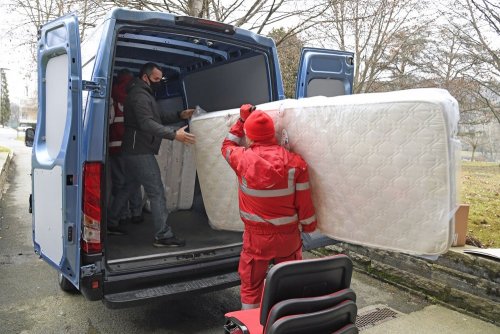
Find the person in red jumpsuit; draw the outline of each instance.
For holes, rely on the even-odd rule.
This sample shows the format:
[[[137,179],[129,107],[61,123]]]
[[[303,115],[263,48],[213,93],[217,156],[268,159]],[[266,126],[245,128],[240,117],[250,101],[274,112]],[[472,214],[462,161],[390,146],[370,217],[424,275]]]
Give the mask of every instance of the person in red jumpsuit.
[[[111,208],[112,202],[119,192],[123,192],[126,186],[128,177],[125,172],[125,162],[121,153],[122,139],[125,131],[123,107],[127,94],[126,89],[130,83],[134,78],[133,74],[127,69],[121,69],[118,74],[112,88],[111,99],[112,108],[110,113],[109,128],[109,155],[110,171],[112,183],[112,196],[109,207]],[[113,235],[121,235],[126,234],[125,230],[119,224],[124,223],[130,215],[130,222],[137,224],[143,221],[142,211],[143,203],[142,193],[139,186],[128,199],[128,205],[119,214],[120,218],[120,222],[116,225],[109,224],[107,233]]]
[[[272,120],[268,115],[248,103],[240,107],[240,118],[231,128],[222,145],[222,154],[237,175],[239,186],[239,203],[240,217],[244,223],[243,244],[238,270],[241,282],[241,297],[242,309],[258,308],[260,304],[264,281],[269,264],[302,259],[302,243],[300,230],[310,233],[316,229],[317,221],[311,195],[307,164],[299,155],[291,152],[279,145],[275,136],[275,128]],[[247,147],[243,146],[244,139]]]

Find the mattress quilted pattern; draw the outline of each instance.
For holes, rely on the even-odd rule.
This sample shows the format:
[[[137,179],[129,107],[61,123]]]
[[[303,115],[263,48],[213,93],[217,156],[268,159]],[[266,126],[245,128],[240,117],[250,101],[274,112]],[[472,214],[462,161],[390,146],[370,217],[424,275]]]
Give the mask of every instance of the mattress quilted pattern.
[[[167,210],[172,211],[190,209],[193,203],[194,189],[195,185],[196,169],[194,153],[194,147],[183,144],[177,141],[163,140],[159,152],[156,156],[159,165],[167,201]]]
[[[456,101],[446,91],[438,89],[419,89],[397,92],[352,95],[331,98],[317,97],[298,100],[286,100],[259,105],[259,109],[266,111],[275,120],[277,139],[286,130],[291,150],[302,155],[309,165],[313,197],[320,231],[335,239],[362,245],[422,255],[437,255],[446,252],[450,246],[453,227],[452,217],[457,205],[456,177],[459,144],[455,137],[458,123],[458,107]],[[215,229],[242,230],[238,212],[236,177],[219,152],[223,139],[238,116],[238,109],[211,113],[192,120],[191,130],[197,135],[196,162],[203,196],[208,216]]]

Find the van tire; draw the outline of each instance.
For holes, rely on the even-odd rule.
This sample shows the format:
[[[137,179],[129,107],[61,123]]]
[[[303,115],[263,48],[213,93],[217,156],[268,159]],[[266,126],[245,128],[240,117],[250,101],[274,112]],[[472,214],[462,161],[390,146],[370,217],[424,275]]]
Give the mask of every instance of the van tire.
[[[77,291],[77,290],[71,282],[63,276],[61,272],[58,272],[58,283],[61,289],[62,290],[69,293],[76,293]]]

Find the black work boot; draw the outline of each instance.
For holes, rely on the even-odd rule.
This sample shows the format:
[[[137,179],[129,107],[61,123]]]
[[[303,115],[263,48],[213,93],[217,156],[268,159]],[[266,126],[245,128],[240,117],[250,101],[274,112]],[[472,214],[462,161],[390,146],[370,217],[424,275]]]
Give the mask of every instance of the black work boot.
[[[173,236],[169,238],[159,239],[155,239],[154,243],[153,244],[154,247],[182,247],[186,245],[185,240]]]
[[[110,235],[116,235],[118,236],[127,235],[127,231],[123,228],[119,226],[109,226],[108,224],[107,229],[107,234]]]

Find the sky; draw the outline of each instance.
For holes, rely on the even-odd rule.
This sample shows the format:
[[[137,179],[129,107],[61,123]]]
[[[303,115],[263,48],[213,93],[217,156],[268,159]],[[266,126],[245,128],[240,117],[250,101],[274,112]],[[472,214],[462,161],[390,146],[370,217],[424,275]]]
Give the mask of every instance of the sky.
[[[9,91],[9,95],[11,102],[18,103],[23,98],[33,95],[36,91],[36,67],[31,60],[30,50],[25,46],[19,46],[20,42],[14,38],[9,33],[13,27],[17,28],[15,33],[28,33],[28,25],[24,22],[22,22],[23,18],[19,14],[13,13],[9,6],[10,0],[0,0],[0,33],[0,68],[7,68],[6,72]],[[496,38],[490,39],[495,42],[500,43],[500,39]],[[32,78],[26,78],[27,73]]]

